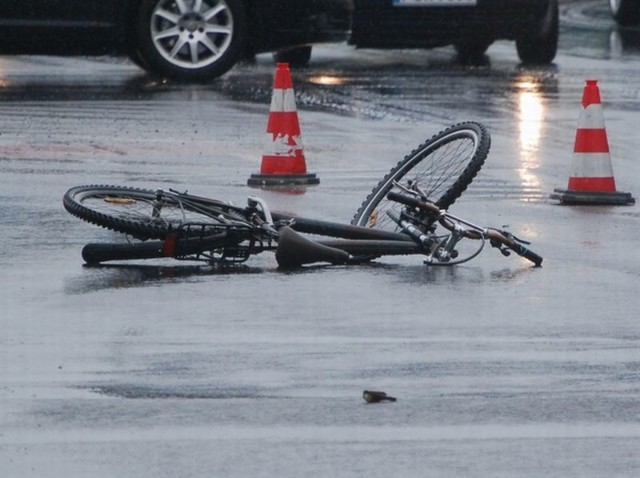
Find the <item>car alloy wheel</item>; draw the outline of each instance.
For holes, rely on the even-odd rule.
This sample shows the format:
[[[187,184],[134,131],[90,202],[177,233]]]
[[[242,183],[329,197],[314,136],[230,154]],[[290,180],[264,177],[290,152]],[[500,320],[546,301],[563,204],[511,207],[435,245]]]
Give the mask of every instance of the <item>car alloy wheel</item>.
[[[138,33],[140,53],[151,69],[163,74],[187,78],[197,78],[219,76],[232,67],[239,58],[245,39],[245,21],[243,5],[240,0],[143,0],[140,15]]]

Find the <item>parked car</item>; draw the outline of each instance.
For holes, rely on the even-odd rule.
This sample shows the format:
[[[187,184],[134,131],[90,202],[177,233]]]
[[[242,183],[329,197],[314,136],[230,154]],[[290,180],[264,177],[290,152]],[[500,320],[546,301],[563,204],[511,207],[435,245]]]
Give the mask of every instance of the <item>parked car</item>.
[[[264,52],[273,52],[277,61],[286,61],[295,66],[309,62],[313,43],[345,41],[362,48],[428,48],[453,44],[464,58],[480,58],[496,39],[514,39],[521,61],[528,63],[549,63],[555,58],[558,38],[558,0],[54,0],[0,0],[0,54],[39,54],[72,55],[126,54],[143,69],[163,75],[187,79],[199,79],[220,76],[234,66],[240,59]]]
[[[350,43],[365,48],[429,48],[450,45],[454,45],[460,56],[470,59],[482,57],[493,42],[500,39],[514,40],[519,57],[523,63],[550,63],[556,55],[559,35],[559,15],[558,0],[355,0]]]
[[[183,78],[202,78],[218,76],[229,70],[241,57],[263,52],[293,49],[291,55],[296,53],[295,47],[310,51],[309,45],[317,42],[346,40],[349,28],[351,0],[54,0],[0,0],[0,54],[44,54],[69,55],[127,54],[141,67],[160,74]]]
[[[612,16],[617,23],[622,26],[634,26],[640,24],[640,0],[609,0],[610,9]]]

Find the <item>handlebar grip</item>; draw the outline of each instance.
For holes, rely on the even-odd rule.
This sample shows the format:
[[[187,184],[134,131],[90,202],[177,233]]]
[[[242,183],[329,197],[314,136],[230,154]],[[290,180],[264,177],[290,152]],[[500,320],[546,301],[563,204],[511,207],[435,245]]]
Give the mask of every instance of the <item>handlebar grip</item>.
[[[387,198],[390,200],[401,203],[407,206],[420,209],[421,210],[438,216],[441,212],[440,208],[435,204],[428,201],[424,201],[414,197],[406,195],[400,194],[392,191],[387,194]]]
[[[392,191],[387,194],[387,199],[394,201],[404,204],[411,207],[418,207],[422,202],[414,197],[405,195]]]
[[[535,266],[541,266],[543,259],[541,256],[518,243],[509,244],[509,248],[515,252],[519,255],[527,259],[535,264]]]

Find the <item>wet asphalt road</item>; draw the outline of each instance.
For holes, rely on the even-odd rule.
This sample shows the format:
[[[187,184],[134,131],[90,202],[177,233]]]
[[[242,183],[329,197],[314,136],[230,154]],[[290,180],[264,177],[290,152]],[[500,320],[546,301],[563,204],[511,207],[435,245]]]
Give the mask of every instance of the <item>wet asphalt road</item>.
[[[637,315],[640,262],[637,247],[639,207],[565,207],[548,198],[553,188],[566,186],[584,79],[599,79],[618,190],[640,195],[637,124],[640,107],[640,32],[615,29],[602,2],[563,2],[561,50],[553,67],[529,69],[518,66],[514,46],[506,41],[493,45],[483,66],[458,65],[451,50],[387,52],[354,50],[341,44],[316,48],[309,68],[293,73],[308,168],[319,175],[322,184],[297,195],[260,191],[274,208],[326,219],[348,221],[375,182],[402,156],[444,126],[467,119],[488,125],[494,142],[487,164],[452,211],[482,224],[504,226],[530,240],[546,261],[541,269],[489,249],[469,265],[448,269],[428,269],[416,258],[389,259],[361,267],[315,267],[288,273],[278,272],[273,256],[254,257],[243,267],[217,269],[193,264],[152,263],[95,268],[83,268],[79,250],[87,242],[112,240],[113,234],[71,218],[62,208],[61,197],[70,186],[87,183],[173,187],[241,203],[255,191],[245,186],[248,176],[259,169],[274,65],[267,55],[208,85],[180,85],[148,78],[130,64],[115,59],[0,58],[0,215],[3,241],[0,333],[0,467],[3,477],[224,476],[636,476],[640,468],[640,335]],[[360,397],[363,389],[382,389],[399,398],[395,404],[366,405]]]

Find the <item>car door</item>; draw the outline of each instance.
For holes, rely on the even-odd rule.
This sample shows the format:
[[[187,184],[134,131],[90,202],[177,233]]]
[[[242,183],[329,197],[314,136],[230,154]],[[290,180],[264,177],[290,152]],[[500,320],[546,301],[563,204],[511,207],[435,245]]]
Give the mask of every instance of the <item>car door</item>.
[[[275,0],[269,1],[255,0],[251,3],[254,9],[258,31],[254,32],[257,49],[262,51],[282,47],[328,41],[342,41],[346,39],[349,28],[350,0]]]
[[[0,0],[0,52],[9,53],[49,53],[72,54],[82,52],[90,53],[104,49],[106,45],[111,48],[113,44],[124,40],[113,36],[122,20],[126,0]]]
[[[358,46],[378,48],[391,47],[404,41],[408,29],[413,29],[414,23],[414,9],[400,8],[397,0],[354,0],[354,9],[352,17],[352,28],[350,42]]]

